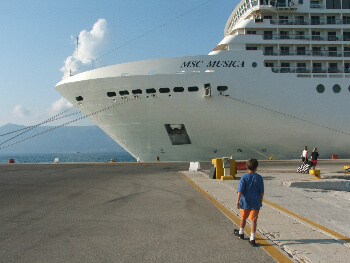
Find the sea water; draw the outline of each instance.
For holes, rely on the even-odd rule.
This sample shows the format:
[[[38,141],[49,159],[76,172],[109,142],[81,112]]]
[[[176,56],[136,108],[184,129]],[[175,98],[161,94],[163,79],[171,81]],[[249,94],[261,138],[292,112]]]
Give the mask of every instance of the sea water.
[[[60,163],[81,162],[110,162],[112,158],[117,162],[136,162],[136,159],[128,153],[127,152],[123,153],[72,153],[50,154],[0,154],[0,163],[8,163],[9,159],[14,159],[15,163],[53,163],[57,157]]]

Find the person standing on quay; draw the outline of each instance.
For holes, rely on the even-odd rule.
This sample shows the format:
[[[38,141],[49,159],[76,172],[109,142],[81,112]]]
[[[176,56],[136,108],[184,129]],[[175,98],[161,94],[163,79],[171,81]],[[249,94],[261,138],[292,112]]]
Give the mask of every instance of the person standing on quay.
[[[258,163],[257,159],[249,159],[247,162],[247,167],[249,171],[241,177],[238,189],[237,204],[236,202],[237,209],[240,209],[241,217],[240,225],[240,229],[234,229],[234,235],[239,237],[240,239],[244,239],[244,228],[246,224],[246,220],[248,217],[251,221],[251,230],[250,243],[252,246],[256,246],[255,238],[255,234],[257,226],[257,222],[259,211],[262,206],[262,204],[264,193],[264,185],[262,176],[256,173],[258,167]]]
[[[302,161],[303,163],[307,163],[308,161],[308,156],[307,158],[308,153],[307,148],[308,150],[307,146],[305,146],[303,151],[302,154]]]
[[[313,165],[313,169],[314,171],[317,164],[317,159],[319,155],[317,151],[317,148],[314,148],[312,153],[311,154],[311,161]]]

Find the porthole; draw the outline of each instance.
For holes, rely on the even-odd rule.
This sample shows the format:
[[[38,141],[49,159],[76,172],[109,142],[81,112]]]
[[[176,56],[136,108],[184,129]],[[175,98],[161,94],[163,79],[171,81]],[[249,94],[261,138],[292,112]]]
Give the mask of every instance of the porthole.
[[[184,88],[182,87],[174,87],[173,91],[176,92],[184,92]]]
[[[228,87],[226,86],[219,86],[218,85],[217,90],[221,92],[228,90]]]
[[[107,92],[107,96],[110,97],[115,97],[116,96],[116,92]]]
[[[129,95],[129,91],[125,90],[123,91],[121,91],[119,92],[120,96],[124,96]]]
[[[140,89],[135,89],[137,90],[132,90],[132,92],[134,95],[141,94],[142,94],[142,90]]]
[[[325,89],[324,85],[320,84],[316,87],[317,92],[320,93],[324,93]]]
[[[253,62],[252,65],[253,68],[256,68],[257,67],[257,63],[255,62]]]
[[[81,96],[77,96],[76,99],[78,102],[81,101],[83,101],[83,97]]]
[[[168,88],[160,88],[159,91],[161,93],[169,93],[170,91],[170,89]]]
[[[336,83],[333,87],[333,92],[336,93],[340,93],[341,89],[341,87],[337,84]]]
[[[198,91],[198,87],[196,86],[191,86],[193,87],[188,87],[188,91],[190,92],[194,92]]]
[[[157,91],[153,88],[149,88],[151,89],[146,89],[146,93],[149,94],[157,93],[155,92]]]

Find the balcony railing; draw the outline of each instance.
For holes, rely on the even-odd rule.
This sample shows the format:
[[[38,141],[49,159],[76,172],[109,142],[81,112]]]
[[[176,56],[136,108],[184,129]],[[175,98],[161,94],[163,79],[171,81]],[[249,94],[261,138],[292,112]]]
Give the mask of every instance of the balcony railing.
[[[304,40],[323,41],[350,41],[350,36],[325,35],[307,35],[289,34],[264,34],[262,35],[264,40],[278,40],[282,39],[295,40]]]
[[[270,19],[270,24],[287,25],[333,25],[350,24],[350,19]]]
[[[280,50],[278,51],[266,50],[262,53],[266,56],[315,56],[334,57],[350,57],[350,51],[325,51],[305,50]]]
[[[271,67],[271,71],[274,73],[319,73],[328,73],[332,74],[337,73],[350,73],[350,69],[340,68],[331,68],[313,67],[314,68],[306,67]]]

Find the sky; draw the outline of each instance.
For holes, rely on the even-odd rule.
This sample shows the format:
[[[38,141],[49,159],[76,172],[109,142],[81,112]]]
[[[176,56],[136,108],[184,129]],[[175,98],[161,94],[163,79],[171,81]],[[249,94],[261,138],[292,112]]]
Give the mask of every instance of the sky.
[[[69,75],[70,69],[75,73],[116,64],[147,59],[207,54],[224,38],[224,27],[232,11],[239,1],[234,0],[70,0],[2,0],[0,11],[0,126],[10,123],[29,126],[38,124],[71,107],[70,103],[63,98],[54,88],[57,83]],[[86,119],[73,125],[94,125]],[[79,44],[77,48],[77,36]]]

